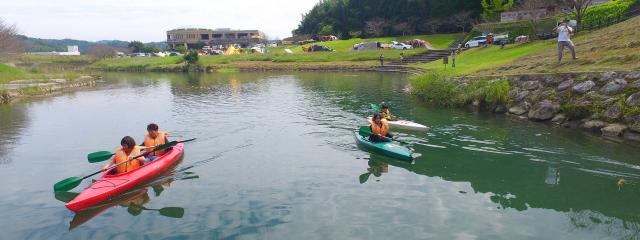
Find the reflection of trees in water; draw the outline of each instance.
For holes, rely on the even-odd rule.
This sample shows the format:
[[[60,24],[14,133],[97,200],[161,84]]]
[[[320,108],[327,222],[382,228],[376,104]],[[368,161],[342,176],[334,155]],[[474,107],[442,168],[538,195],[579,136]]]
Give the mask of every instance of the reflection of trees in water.
[[[404,164],[397,161],[383,160],[388,164],[405,169],[424,176],[438,177],[451,182],[469,182],[474,190],[479,193],[487,193],[491,194],[490,200],[503,209],[513,209],[519,211],[524,211],[528,209],[548,209],[578,216],[574,212],[596,212],[609,221],[601,221],[600,225],[613,225],[609,228],[624,228],[637,229],[640,222],[640,209],[636,206],[639,193],[636,189],[626,188],[619,192],[615,179],[610,179],[572,168],[563,168],[510,159],[507,155],[503,160],[498,156],[486,161],[467,156],[463,152],[441,151],[432,149],[428,150],[417,150],[430,153],[410,164]],[[575,222],[584,225],[585,221]],[[413,145],[418,149],[422,146]]]
[[[28,107],[23,104],[16,104],[14,105],[4,105],[0,106],[0,165],[6,165],[11,163],[11,159],[8,158],[8,155],[11,149],[13,144],[18,140],[19,136],[22,131],[27,125],[29,120],[26,109]]]
[[[638,219],[634,221],[627,221],[616,218],[609,217],[602,214],[601,213],[588,210],[582,210],[580,211],[572,211],[568,213],[569,220],[576,228],[591,231],[598,230],[607,233],[607,235],[625,239],[638,239],[640,236],[640,225]]]

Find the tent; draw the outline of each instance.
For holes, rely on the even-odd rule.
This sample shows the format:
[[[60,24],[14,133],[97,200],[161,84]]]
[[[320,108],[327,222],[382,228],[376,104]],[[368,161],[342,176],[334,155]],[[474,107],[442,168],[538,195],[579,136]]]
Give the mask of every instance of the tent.
[[[236,55],[241,53],[241,49],[237,48],[236,49],[233,45],[229,45],[227,49],[224,53],[224,55]]]

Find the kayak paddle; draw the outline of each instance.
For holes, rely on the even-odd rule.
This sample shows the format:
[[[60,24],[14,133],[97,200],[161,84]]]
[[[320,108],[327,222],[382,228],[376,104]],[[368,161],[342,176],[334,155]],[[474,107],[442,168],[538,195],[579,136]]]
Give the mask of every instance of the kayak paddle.
[[[128,207],[127,211],[131,214],[135,216],[139,215],[143,210],[153,211],[157,211],[163,216],[174,218],[182,218],[184,215],[184,208],[178,207],[167,207],[160,209],[153,209],[145,208],[144,206],[132,205]]]
[[[381,112],[381,108],[376,104],[375,103],[371,103],[371,108],[372,108],[374,112],[379,113],[377,112]]]
[[[176,141],[171,142],[157,146],[153,151],[147,152],[134,157],[127,161],[117,164],[105,169],[101,169],[101,170],[86,176],[82,177],[71,177],[63,180],[54,184],[54,191],[68,191],[76,187],[84,180],[88,178],[98,174],[115,168],[119,166],[130,162],[138,158],[146,156],[153,152],[162,150],[170,148],[177,145],[180,142]],[[180,141],[183,142],[192,141],[196,138],[184,141]]]
[[[364,184],[369,178],[369,177],[371,174],[372,173],[369,172],[365,173],[359,176],[359,180],[360,184]]]
[[[55,198],[60,201],[66,203],[67,203],[73,200],[79,193],[62,191],[56,191],[55,194]]]
[[[98,152],[91,153],[87,155],[87,158],[90,163],[94,163],[101,162],[111,159],[112,156],[116,154],[108,151],[100,151]],[[192,141],[196,139],[194,138],[195,139],[191,139],[183,141],[179,141],[178,143],[182,143]]]

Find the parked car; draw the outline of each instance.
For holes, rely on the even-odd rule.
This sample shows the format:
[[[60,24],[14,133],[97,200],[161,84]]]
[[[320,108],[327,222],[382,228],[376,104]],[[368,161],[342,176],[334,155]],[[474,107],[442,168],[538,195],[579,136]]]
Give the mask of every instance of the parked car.
[[[504,42],[505,44],[509,43],[509,36],[508,32],[504,32],[506,33],[496,34],[494,36],[494,43],[495,45],[499,45],[503,43]]]
[[[413,47],[412,46],[407,44],[394,41],[393,41],[390,47],[394,49],[399,49],[404,50],[413,49]]]
[[[169,56],[181,56],[182,54],[178,52],[169,52]]]
[[[465,48],[470,48],[482,46],[487,44],[487,37],[485,36],[477,36],[470,40],[465,44]]]
[[[311,46],[309,51],[314,52],[321,51],[325,51],[329,52],[334,51],[334,50],[328,47],[319,45],[314,45],[312,46]]]

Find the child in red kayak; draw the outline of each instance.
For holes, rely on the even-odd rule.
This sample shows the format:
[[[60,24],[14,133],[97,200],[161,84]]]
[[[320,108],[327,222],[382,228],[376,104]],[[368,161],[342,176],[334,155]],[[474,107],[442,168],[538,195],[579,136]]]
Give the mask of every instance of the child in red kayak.
[[[168,143],[169,142],[167,138],[170,134],[167,132],[163,132],[159,131],[159,127],[156,123],[152,123],[147,126],[147,134],[145,134],[144,141],[142,146],[147,147],[146,152],[153,151],[153,147]],[[166,153],[166,149],[150,153],[147,157],[149,161],[152,161]]]
[[[145,158],[143,157],[139,157],[134,160],[130,161],[134,157],[141,155],[142,149],[141,147],[136,145],[135,140],[129,136],[125,136],[121,141],[121,147],[117,149],[114,156],[112,160],[103,167],[104,170],[114,165],[126,162],[128,163],[120,165],[110,172],[113,174],[116,174],[128,172],[138,168],[144,164]]]

